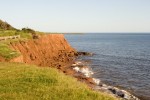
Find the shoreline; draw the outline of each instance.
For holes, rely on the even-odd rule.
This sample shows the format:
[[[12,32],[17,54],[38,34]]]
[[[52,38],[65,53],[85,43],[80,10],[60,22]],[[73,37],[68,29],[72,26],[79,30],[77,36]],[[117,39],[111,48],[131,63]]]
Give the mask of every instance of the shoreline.
[[[11,63],[12,62],[20,62],[24,63],[33,64],[40,66],[48,66],[50,67],[55,66],[54,68],[58,69],[59,70],[68,75],[75,77],[77,80],[87,84],[91,89],[97,91],[101,91],[110,94],[119,98],[127,98],[127,100],[139,100],[139,99],[127,92],[119,89],[102,83],[100,79],[97,79],[91,76],[94,74],[94,73],[86,63],[88,62],[84,61],[78,61],[77,57],[82,56],[90,56],[94,55],[92,53],[84,52],[78,52],[68,44],[69,43],[65,40],[63,35],[44,35],[44,36],[39,38],[39,39],[34,40],[30,40],[26,42],[22,41],[18,41],[18,43],[10,43],[10,47],[11,47],[15,50],[20,52],[22,54],[21,57],[12,59]],[[46,45],[50,45],[48,48],[44,46]],[[32,50],[29,48],[33,48]],[[55,39],[56,37],[57,39],[57,40]],[[56,43],[56,44],[53,43],[57,42]]]
[[[104,92],[112,95],[118,98],[120,98],[124,100],[140,100],[140,99],[129,92],[127,91],[113,86],[107,85],[106,84],[101,82],[101,80],[93,77],[92,76],[94,73],[88,64],[88,62],[83,60],[78,60],[78,58],[74,61],[73,62],[69,69],[71,71],[65,72],[63,72],[70,75],[76,78],[77,78],[77,80],[82,82],[88,85],[92,90],[97,91]],[[84,52],[78,52],[78,56],[92,56],[92,53]]]

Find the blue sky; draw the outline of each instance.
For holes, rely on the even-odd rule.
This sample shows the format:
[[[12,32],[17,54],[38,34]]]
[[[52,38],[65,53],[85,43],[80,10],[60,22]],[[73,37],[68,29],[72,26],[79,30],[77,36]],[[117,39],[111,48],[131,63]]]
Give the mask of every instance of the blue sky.
[[[0,0],[0,19],[6,21],[12,25],[17,28],[28,27],[41,31],[50,32],[150,32],[150,0]]]

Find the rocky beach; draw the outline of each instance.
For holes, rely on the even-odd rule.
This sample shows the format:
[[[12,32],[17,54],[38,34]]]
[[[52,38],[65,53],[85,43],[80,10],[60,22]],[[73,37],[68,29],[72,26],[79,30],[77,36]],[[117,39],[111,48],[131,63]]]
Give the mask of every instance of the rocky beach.
[[[80,81],[85,83],[92,89],[96,91],[101,91],[105,92],[109,94],[111,94],[115,96],[124,100],[141,100],[130,93],[124,90],[120,89],[116,87],[110,86],[103,83],[102,83],[100,79],[95,78],[92,76],[94,73],[90,67],[88,63],[89,63],[89,62],[82,60],[77,60],[72,64],[71,68],[72,66],[72,69],[76,72],[72,75]],[[92,56],[92,53],[84,52],[78,52],[79,56]]]

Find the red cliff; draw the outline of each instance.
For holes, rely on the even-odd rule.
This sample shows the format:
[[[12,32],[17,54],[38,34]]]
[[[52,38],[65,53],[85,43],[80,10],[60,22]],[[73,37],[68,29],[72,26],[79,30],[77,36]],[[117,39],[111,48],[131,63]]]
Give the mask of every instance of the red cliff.
[[[15,50],[19,51],[21,54],[21,56],[11,60],[11,61],[16,62],[24,62],[30,64],[35,64],[41,66],[47,66],[59,68],[66,66],[68,63],[72,61],[74,56],[76,52],[68,43],[64,37],[64,35],[60,34],[51,34],[49,35],[45,35],[41,37],[38,39],[31,40],[27,41],[21,41],[17,43],[11,43],[11,47]]]

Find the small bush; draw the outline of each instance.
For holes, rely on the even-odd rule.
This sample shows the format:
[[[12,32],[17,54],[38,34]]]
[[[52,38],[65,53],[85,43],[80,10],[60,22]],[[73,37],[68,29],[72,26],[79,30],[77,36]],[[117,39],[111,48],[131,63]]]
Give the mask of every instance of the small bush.
[[[6,22],[3,22],[1,19],[0,21],[0,29],[3,30],[15,30],[15,28],[11,26],[11,25]]]
[[[22,28],[22,31],[26,33],[30,33],[34,34],[36,32],[32,29],[28,28]]]

